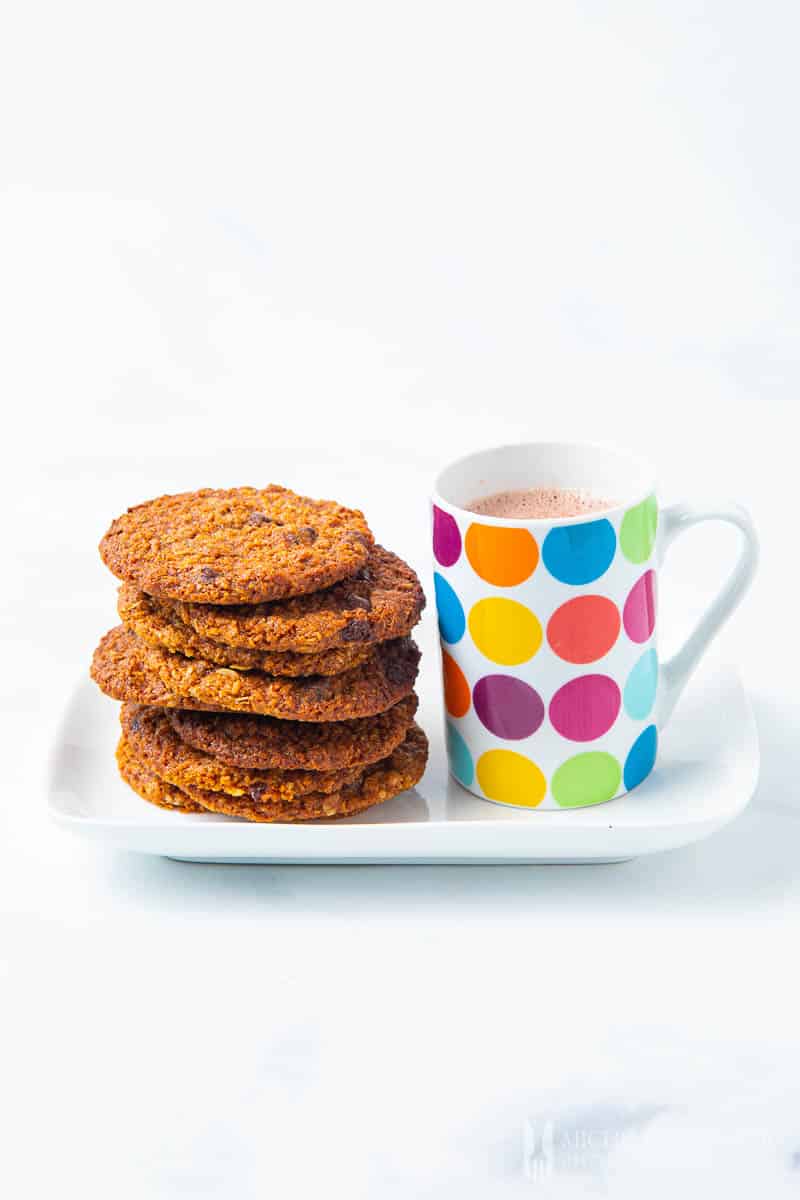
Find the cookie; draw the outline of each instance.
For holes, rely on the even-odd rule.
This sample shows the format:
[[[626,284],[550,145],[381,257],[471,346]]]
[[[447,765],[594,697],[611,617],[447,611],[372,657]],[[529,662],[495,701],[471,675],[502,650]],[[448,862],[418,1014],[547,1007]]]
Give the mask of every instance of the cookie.
[[[290,676],[338,674],[357,665],[368,657],[368,647],[356,645],[337,646],[314,653],[277,652],[231,647],[203,636],[180,620],[172,608],[159,605],[158,601],[129,584],[123,584],[118,593],[118,612],[123,622],[148,644],[191,657],[199,657],[220,666],[228,666],[242,670],[261,670],[273,675]]]
[[[165,709],[128,703],[123,704],[120,720],[124,736],[136,758],[152,770],[163,780],[183,790],[192,787],[224,792],[234,796],[245,796],[257,802],[290,799],[303,793],[340,791],[360,778],[364,768],[354,767],[330,771],[290,770],[252,770],[227,765],[183,742],[170,722]]]
[[[160,779],[146,766],[136,758],[130,745],[123,736],[118,743],[116,754],[119,773],[125,782],[142,798],[155,805],[166,809],[190,812],[204,812],[203,807],[191,799],[184,793]]]
[[[124,735],[118,748],[117,756],[122,776],[142,798],[166,808],[176,808],[184,796],[186,803],[202,809],[259,822],[295,822],[348,816],[383,802],[416,785],[424,772],[428,751],[427,737],[418,726],[412,725],[402,743],[386,758],[366,768],[360,781],[336,793],[308,793],[289,800],[270,802],[259,802],[247,797],[234,797],[221,792],[192,788],[184,792],[165,782],[145,764],[139,762]]]
[[[95,652],[90,673],[101,689],[115,699],[171,707],[264,714],[296,721],[334,721],[369,716],[383,712],[412,691],[418,670],[419,650],[409,637],[377,645],[364,663],[338,675],[291,678],[274,677],[258,671],[240,672],[149,646],[122,625],[105,634]]]
[[[215,604],[251,604],[313,592],[355,573],[365,564],[374,540],[362,513],[331,502],[308,499],[274,484],[265,488],[203,489],[196,492],[166,495],[134,507],[114,521],[99,545],[103,561],[115,575],[152,595],[192,602]]]
[[[300,597],[247,607],[204,605],[180,602],[170,605],[178,619],[202,636],[227,645],[274,652],[316,653],[336,647],[370,644],[407,635],[417,622],[425,603],[425,596],[415,572],[397,556],[379,546],[374,546],[366,563],[356,574],[322,591]]]
[[[200,712],[181,709],[166,710],[173,727],[184,742],[228,765],[258,770],[269,769],[324,771],[371,764],[390,754],[403,740],[417,710],[417,697],[412,694],[377,716],[330,722],[299,722],[262,716]]]

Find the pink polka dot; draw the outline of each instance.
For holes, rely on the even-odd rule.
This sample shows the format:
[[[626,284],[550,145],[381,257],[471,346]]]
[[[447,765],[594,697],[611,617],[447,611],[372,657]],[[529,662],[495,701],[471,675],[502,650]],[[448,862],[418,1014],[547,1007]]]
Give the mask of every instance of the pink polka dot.
[[[649,570],[644,573],[631,590],[625,602],[623,613],[623,624],[628,637],[636,643],[643,643],[651,636],[655,627],[656,611],[655,582],[655,571]]]
[[[613,725],[619,713],[621,702],[620,690],[615,681],[607,676],[597,674],[582,676],[563,685],[552,697],[549,708],[550,721],[558,733],[569,740],[581,742],[591,741],[605,734]]]
[[[448,567],[453,565],[458,559],[461,553],[461,536],[455,519],[434,505],[433,510],[433,547],[436,560],[443,566]]]

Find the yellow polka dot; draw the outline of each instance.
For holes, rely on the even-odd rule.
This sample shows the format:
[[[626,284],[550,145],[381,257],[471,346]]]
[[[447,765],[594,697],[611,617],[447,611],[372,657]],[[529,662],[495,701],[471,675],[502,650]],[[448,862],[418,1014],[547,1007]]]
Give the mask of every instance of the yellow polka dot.
[[[477,778],[484,795],[490,799],[517,806],[536,807],[541,803],[546,791],[546,780],[540,768],[530,759],[514,751],[500,749],[485,752],[477,762]]]
[[[489,597],[476,602],[470,611],[468,621],[470,633],[475,644],[484,656],[494,662],[504,665],[514,665],[527,661],[538,651],[542,640],[542,631],[540,623],[534,613],[524,605],[516,601],[498,597]]]

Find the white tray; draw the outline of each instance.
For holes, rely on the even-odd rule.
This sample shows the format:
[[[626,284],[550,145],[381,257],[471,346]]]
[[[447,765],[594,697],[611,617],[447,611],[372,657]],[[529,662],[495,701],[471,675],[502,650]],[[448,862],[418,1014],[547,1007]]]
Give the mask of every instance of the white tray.
[[[417,788],[358,816],[341,821],[297,825],[255,824],[220,815],[176,814],[155,808],[133,794],[117,777],[114,753],[118,732],[118,707],[88,681],[79,684],[67,709],[52,758],[49,795],[50,814],[60,826],[114,847],[193,861],[252,863],[567,863],[612,862],[690,844],[720,829],[745,807],[755,791],[759,765],[758,741],[751,709],[737,674],[731,667],[707,666],[701,670],[664,734],[656,771],[639,788],[619,799],[595,807],[559,812],[522,811],[485,802],[465,791],[447,776],[436,668],[424,662],[419,719],[432,741],[428,769]]]

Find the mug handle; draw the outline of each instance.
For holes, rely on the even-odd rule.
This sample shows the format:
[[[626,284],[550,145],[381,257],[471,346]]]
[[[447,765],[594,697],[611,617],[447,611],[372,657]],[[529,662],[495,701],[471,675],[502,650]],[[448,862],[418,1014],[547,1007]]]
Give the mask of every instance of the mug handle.
[[[743,534],[743,544],[737,561],[729,577],[679,650],[660,667],[659,706],[659,728],[666,725],[685,686],[711,641],[739,604],[753,579],[759,558],[759,540],[749,512],[737,505],[708,508],[699,508],[683,502],[662,508],[660,515],[660,560],[664,556],[676,537],[693,525],[706,521],[721,521],[734,525]]]

